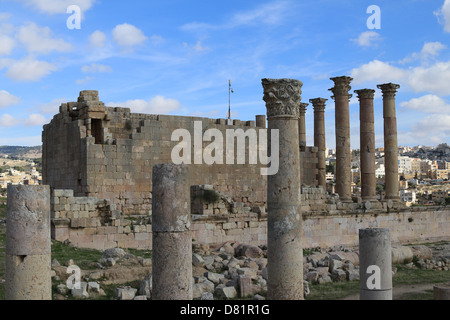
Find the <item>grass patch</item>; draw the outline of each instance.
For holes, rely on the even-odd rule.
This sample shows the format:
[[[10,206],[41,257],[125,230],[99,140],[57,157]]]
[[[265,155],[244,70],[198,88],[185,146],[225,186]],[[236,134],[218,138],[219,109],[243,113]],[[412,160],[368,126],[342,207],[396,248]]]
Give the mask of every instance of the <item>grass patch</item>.
[[[397,300],[434,300],[434,294],[433,290],[426,290],[425,292],[409,293],[402,294]]]
[[[68,259],[73,259],[74,263],[78,266],[83,270],[91,270],[97,268],[96,262],[102,257],[103,253],[100,250],[79,248],[69,246],[57,241],[52,240],[52,260],[57,259],[59,263],[63,265]]]
[[[393,278],[393,284],[394,288],[399,285],[409,285],[428,284],[441,283],[450,281],[450,270],[446,271],[441,271],[422,269],[409,269],[402,265],[396,265],[397,269],[397,274]]]
[[[310,294],[304,300],[336,300],[341,299],[347,296],[359,293],[359,281],[346,281],[344,282],[334,282],[322,284],[313,284],[309,286],[310,290]]]

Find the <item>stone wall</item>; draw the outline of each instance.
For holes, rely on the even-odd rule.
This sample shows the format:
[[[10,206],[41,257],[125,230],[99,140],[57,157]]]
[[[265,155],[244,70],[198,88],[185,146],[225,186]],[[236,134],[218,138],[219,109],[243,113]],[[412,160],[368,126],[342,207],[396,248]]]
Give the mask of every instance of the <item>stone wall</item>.
[[[354,246],[358,246],[358,229],[372,227],[390,228],[393,243],[423,242],[450,239],[450,209],[445,207],[412,207],[396,206],[389,202],[377,203],[342,203],[337,195],[329,196],[320,188],[302,187],[303,239],[304,248],[329,247],[339,244]],[[52,238],[59,241],[70,240],[74,246],[103,250],[115,247],[145,249],[152,249],[152,231],[151,216],[139,215],[123,215],[108,201],[94,198],[74,197],[72,190],[52,190]],[[235,202],[218,191],[219,199],[216,203],[202,203],[196,195],[205,190],[214,190],[209,184],[191,187],[192,230],[194,243],[215,244],[231,241],[259,245],[267,243],[267,215],[265,206],[248,207],[244,202]]]
[[[152,170],[154,165],[171,162],[171,152],[180,141],[171,141],[172,133],[177,129],[187,129],[192,135],[191,147],[194,147],[194,121],[201,122],[203,132],[212,128],[217,129],[226,137],[225,131],[229,129],[246,131],[251,128],[256,128],[255,121],[234,121],[233,125],[226,125],[226,119],[212,119],[204,118],[131,113],[129,108],[107,107],[99,100],[97,91],[82,91],[77,102],[62,103],[58,114],[44,128],[42,136],[43,144],[43,183],[57,189],[71,189],[77,197],[94,197],[100,199],[106,199],[124,214],[135,215],[151,215]],[[248,151],[246,147],[246,164],[226,164],[220,165],[192,164],[190,169],[191,173],[191,185],[210,184],[217,190],[227,195],[237,202],[241,202],[243,198],[254,205],[264,205],[266,194],[266,178],[260,174],[261,164],[248,164]],[[201,146],[206,147],[211,142],[203,142]],[[192,161],[194,161],[194,148],[192,148]]]

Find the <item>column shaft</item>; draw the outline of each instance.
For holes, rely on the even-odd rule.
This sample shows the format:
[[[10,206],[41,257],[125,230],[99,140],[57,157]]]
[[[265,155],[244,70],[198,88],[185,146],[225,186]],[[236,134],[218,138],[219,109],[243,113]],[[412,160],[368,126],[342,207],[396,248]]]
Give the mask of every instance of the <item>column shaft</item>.
[[[369,89],[365,89],[361,90],[356,90],[360,103],[360,162],[361,184],[361,195],[363,201],[376,201],[376,187],[375,164],[375,143],[374,120],[374,102],[373,104],[375,90]]]
[[[303,151],[306,146],[306,109],[308,105],[307,103],[300,103],[299,110],[298,129],[299,127],[299,144],[302,151]]]
[[[6,271],[5,296],[7,300],[51,300],[52,296],[51,285],[51,251],[50,228],[50,186],[9,185],[7,191],[8,195],[7,202],[6,259],[5,263]]]
[[[153,287],[152,300],[191,300],[193,295],[191,282],[192,274],[192,237],[190,229],[190,185],[189,168],[183,165],[163,164],[153,166],[152,212],[153,210],[152,231],[153,250],[152,257],[152,283]]]
[[[322,186],[325,191],[326,189],[326,162],[325,155],[326,145],[325,122],[325,104],[328,99],[318,98],[316,99],[311,99],[310,101],[314,107],[314,144],[318,149],[317,158],[318,156],[318,166],[317,164],[318,171],[317,178],[318,182],[318,186]]]
[[[395,104],[395,95],[400,86],[396,84],[389,83],[376,86],[383,91],[383,106],[384,128],[384,140],[385,162],[385,200],[399,200],[399,187],[398,164],[398,152],[397,129],[397,124]]]
[[[392,264],[390,232],[389,229],[373,228],[359,229],[359,245],[360,267],[360,300],[392,300]]]
[[[279,130],[279,171],[274,175],[268,176],[268,188],[267,192],[268,216],[268,298],[272,300],[298,300],[303,299],[303,263],[302,240],[302,218],[300,208],[300,170],[298,117],[302,83],[298,80],[284,79],[263,79],[264,95],[268,114],[269,130]],[[273,143],[269,137],[269,149]]]
[[[351,157],[350,134],[349,104],[349,100],[352,95],[348,93],[351,88],[350,83],[353,79],[349,77],[337,77],[335,78],[331,78],[335,83],[335,88],[330,89],[334,95],[333,97],[335,101],[335,118],[336,140],[336,191],[339,195],[342,202],[352,202],[351,193]]]
[[[265,129],[266,127],[266,116],[264,115],[256,115],[256,127],[263,128]]]

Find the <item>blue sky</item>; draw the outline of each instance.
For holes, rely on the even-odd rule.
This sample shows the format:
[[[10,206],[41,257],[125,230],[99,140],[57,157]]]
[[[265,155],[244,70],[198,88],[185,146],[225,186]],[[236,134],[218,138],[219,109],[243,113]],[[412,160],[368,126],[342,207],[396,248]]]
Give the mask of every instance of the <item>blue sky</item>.
[[[0,145],[37,145],[41,143],[42,126],[50,121],[62,102],[76,101],[80,90],[99,90],[100,99],[109,106],[131,107],[133,112],[226,118],[228,109],[228,80],[232,79],[232,118],[253,121],[255,115],[266,114],[261,78],[291,78],[303,81],[303,103],[318,97],[328,98],[326,112],[327,146],[334,149],[334,104],[329,90],[334,84],[329,78],[344,75],[353,77],[352,90],[368,88],[376,89],[375,104],[376,146],[383,147],[382,95],[376,84],[393,82],[401,85],[397,98],[398,140],[400,145],[436,145],[450,140],[450,0],[371,0],[288,0],[204,1],[197,0],[133,1],[77,0],[0,0]],[[350,103],[352,148],[359,148],[359,104],[355,94]],[[80,29],[69,29],[66,23],[71,14],[66,12],[69,5],[79,5],[83,16]],[[381,9],[381,29],[368,29],[367,21],[372,15],[366,11],[371,4]],[[313,145],[313,111],[310,105],[307,112],[307,145]]]

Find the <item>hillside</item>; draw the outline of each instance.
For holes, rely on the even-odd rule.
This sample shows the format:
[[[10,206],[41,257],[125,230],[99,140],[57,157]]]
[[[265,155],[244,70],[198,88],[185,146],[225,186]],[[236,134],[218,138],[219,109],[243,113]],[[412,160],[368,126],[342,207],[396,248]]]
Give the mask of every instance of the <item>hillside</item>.
[[[11,158],[24,159],[37,159],[42,157],[42,146],[27,147],[19,146],[0,146],[0,157],[2,157],[6,155]]]

